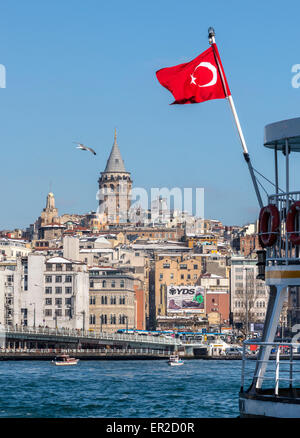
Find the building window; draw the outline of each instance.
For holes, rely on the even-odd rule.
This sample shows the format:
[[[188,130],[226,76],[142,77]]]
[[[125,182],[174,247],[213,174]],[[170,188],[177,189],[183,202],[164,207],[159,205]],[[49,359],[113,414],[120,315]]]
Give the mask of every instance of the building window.
[[[13,275],[10,275],[6,276],[7,285],[9,286],[13,284],[14,280],[14,276]]]
[[[172,272],[170,275],[170,279],[174,279],[174,274]]]
[[[162,272],[159,276],[159,279],[162,280],[163,279],[163,275]]]
[[[90,281],[90,288],[93,288],[94,286],[94,281]]]
[[[72,292],[72,288],[70,287],[66,287],[65,290],[66,295],[67,294],[71,294]]]
[[[56,284],[57,283],[61,283],[62,281],[62,276],[56,276],[55,279]]]
[[[96,303],[96,297],[94,296],[90,296],[90,305],[95,305]]]
[[[124,280],[121,280],[120,283],[120,287],[123,288],[124,288],[125,285]]]
[[[116,324],[116,315],[112,315],[111,313],[110,318],[110,324]]]
[[[65,276],[65,282],[67,283],[71,283],[72,281],[72,276],[68,275],[69,276]]]
[[[45,301],[45,305],[52,305],[52,298],[46,298]]]
[[[124,325],[126,322],[126,316],[124,315],[119,315],[119,324],[120,324]]]
[[[187,264],[180,264],[180,269],[187,269]]]
[[[110,304],[116,304],[116,297],[114,296],[115,297],[111,297],[110,300]]]
[[[198,265],[194,264],[193,267],[193,269],[197,270],[198,269]]]
[[[69,308],[67,309],[65,309],[65,316],[67,317],[71,317],[71,309]]]
[[[106,280],[103,280],[102,283],[102,287],[105,288],[106,288],[106,284],[107,284]]]
[[[46,266],[46,271],[52,271],[52,264],[47,263]]]
[[[101,304],[107,304],[107,296],[101,296]]]
[[[72,268],[72,264],[66,264],[66,271],[72,271],[73,269]]]
[[[52,294],[52,287],[46,287],[45,289],[45,293],[48,294]]]
[[[170,268],[170,264],[168,263],[164,263],[163,266],[164,269],[166,269]]]
[[[55,287],[55,293],[57,294],[61,294],[62,292],[62,287]]]
[[[95,325],[96,321],[96,318],[94,314],[91,314],[90,317],[90,323],[91,325]]]
[[[184,274],[180,274],[182,275],[180,276],[183,281],[184,278]]]
[[[55,298],[55,305],[62,305],[62,298]]]
[[[111,284],[111,287],[115,288],[115,280],[113,280]]]
[[[100,314],[100,323],[103,324],[107,324],[107,316],[106,314],[102,314],[101,316]]]
[[[121,296],[119,299],[119,304],[121,305],[125,305],[125,296]]]
[[[56,271],[62,271],[62,264],[56,264]]]
[[[52,309],[45,309],[45,316],[52,316]]]
[[[50,275],[51,276],[46,276],[46,283],[52,283],[52,276]]]
[[[71,305],[72,298],[71,300],[71,298],[65,298],[65,305]]]

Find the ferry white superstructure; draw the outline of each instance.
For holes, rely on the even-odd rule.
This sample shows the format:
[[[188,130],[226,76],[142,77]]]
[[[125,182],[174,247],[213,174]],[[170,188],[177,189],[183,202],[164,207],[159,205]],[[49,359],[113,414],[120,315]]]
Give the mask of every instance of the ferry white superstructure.
[[[300,260],[299,256],[300,242],[300,191],[290,191],[290,156],[292,152],[300,152],[300,117],[271,124],[265,127],[265,134],[264,145],[274,150],[275,176],[275,194],[268,196],[268,204],[261,209],[259,220],[259,237],[261,245],[266,249],[260,253],[261,276],[264,270],[266,283],[270,288],[270,293],[263,334],[259,347],[253,380],[249,388],[244,389],[245,355],[243,360],[242,384],[239,396],[240,412],[241,417],[252,417],[256,416],[300,418],[300,382],[297,378],[293,358],[293,350],[296,345],[283,343],[289,355],[289,367],[284,376],[280,372],[282,349],[281,345],[273,342],[276,332],[282,307],[288,295],[289,288],[293,286],[300,287]],[[285,171],[285,191],[279,189],[278,152],[284,153]],[[272,378],[267,374],[272,364],[276,364]],[[275,349],[276,354],[273,361],[270,357],[271,351]]]

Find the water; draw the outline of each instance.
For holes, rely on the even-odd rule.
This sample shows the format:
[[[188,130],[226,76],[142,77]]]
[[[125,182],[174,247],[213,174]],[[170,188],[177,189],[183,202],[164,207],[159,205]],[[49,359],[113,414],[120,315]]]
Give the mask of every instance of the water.
[[[189,360],[181,367],[169,367],[165,361],[80,361],[77,366],[67,367],[57,367],[47,361],[0,361],[0,417],[42,418],[101,417],[130,418],[177,417],[181,418],[230,417],[238,417],[238,394],[240,386],[241,361],[227,360]]]

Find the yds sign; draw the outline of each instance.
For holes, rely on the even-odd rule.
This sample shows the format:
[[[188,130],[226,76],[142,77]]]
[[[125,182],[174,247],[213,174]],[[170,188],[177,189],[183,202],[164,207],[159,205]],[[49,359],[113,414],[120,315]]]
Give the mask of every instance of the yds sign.
[[[167,291],[167,311],[171,313],[174,312],[189,312],[204,313],[204,288],[199,286],[168,286]]]

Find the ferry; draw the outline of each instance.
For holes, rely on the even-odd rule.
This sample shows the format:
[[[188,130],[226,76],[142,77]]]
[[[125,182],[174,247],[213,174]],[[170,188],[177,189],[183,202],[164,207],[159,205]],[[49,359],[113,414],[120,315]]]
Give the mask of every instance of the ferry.
[[[300,287],[300,191],[290,191],[290,157],[292,153],[300,152],[300,118],[295,118],[265,125],[264,146],[273,150],[274,161],[275,193],[268,196],[267,205],[261,207],[259,218],[259,239],[263,250],[257,251],[258,255],[259,278],[263,279],[270,288],[269,300],[263,332],[261,340],[245,340],[243,346],[243,354],[241,388],[239,394],[239,403],[240,417],[300,418],[300,361],[295,359],[295,354],[299,348],[299,333],[295,333],[294,338],[288,342],[284,340],[275,343],[275,338],[282,308],[288,297],[289,289]],[[246,352],[248,346],[255,346],[258,350],[253,378],[249,380],[247,366],[249,362]],[[278,152],[284,153],[283,161],[285,177],[281,185],[285,185],[284,190],[280,190]]]
[[[171,355],[168,361],[168,364],[171,366],[180,366],[184,364],[184,361],[181,359],[180,359],[178,355]]]
[[[77,364],[79,360],[80,359],[72,358],[68,355],[59,355],[52,361],[55,365],[60,366],[64,366],[77,365]]]

